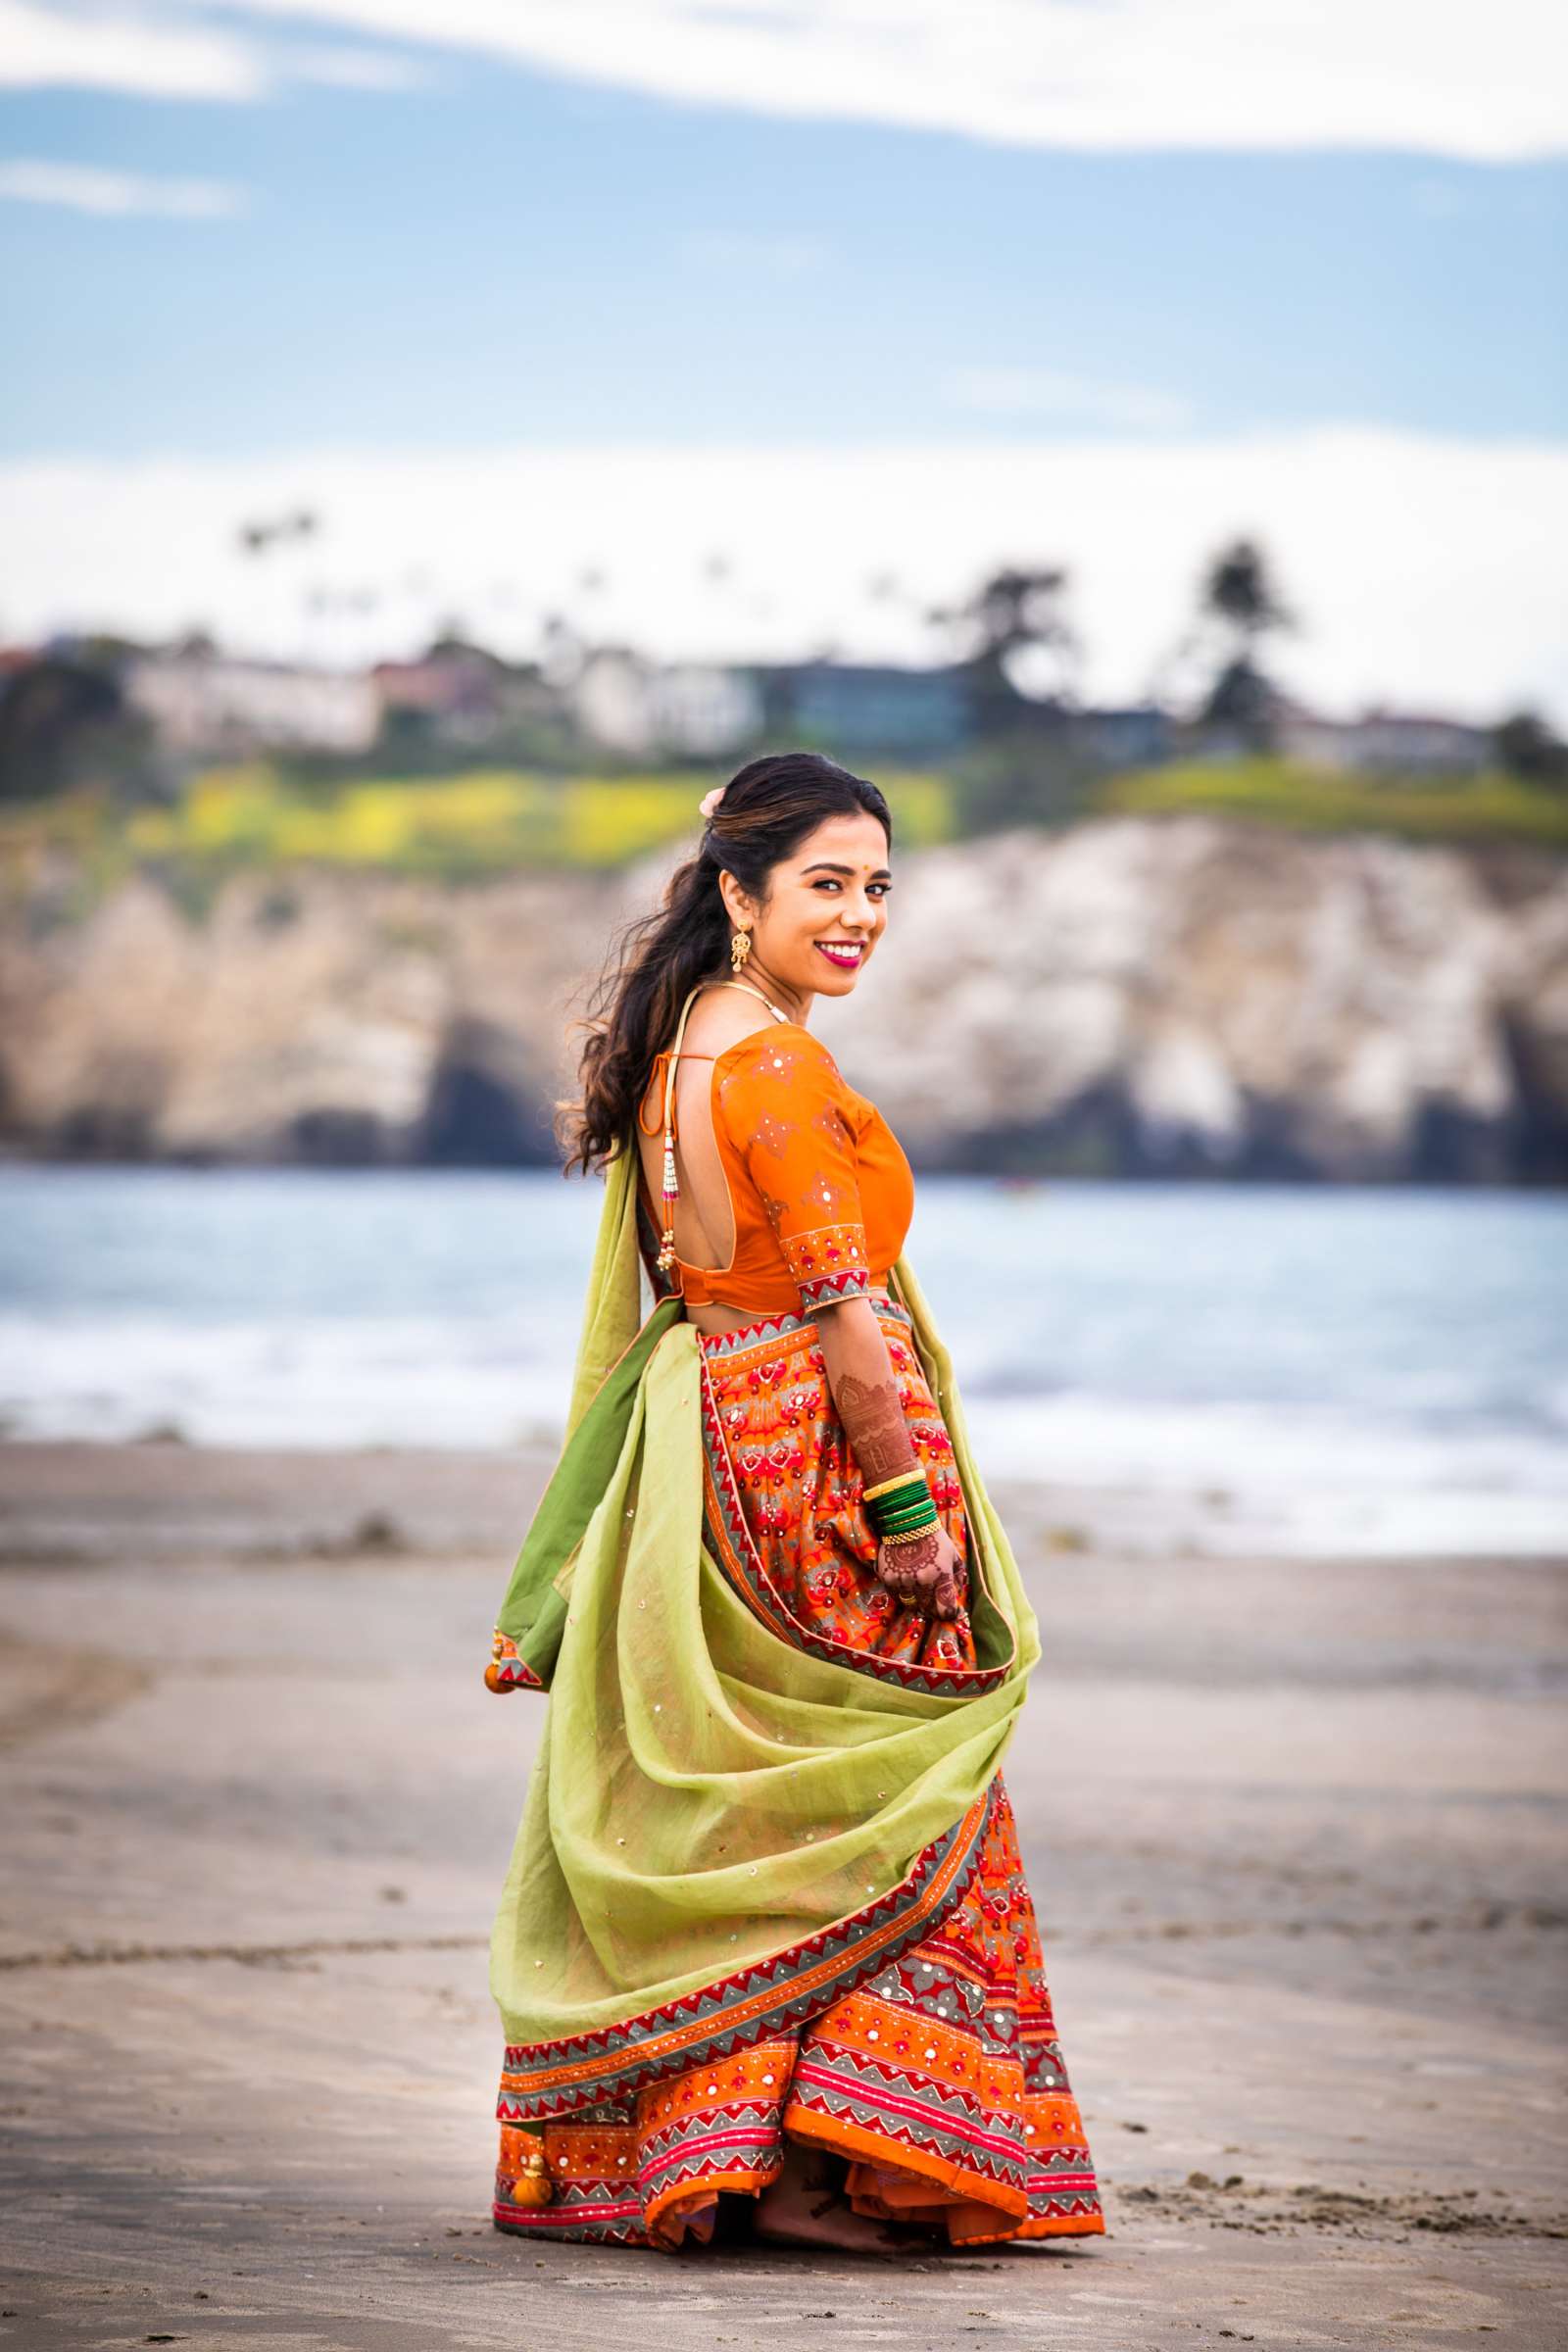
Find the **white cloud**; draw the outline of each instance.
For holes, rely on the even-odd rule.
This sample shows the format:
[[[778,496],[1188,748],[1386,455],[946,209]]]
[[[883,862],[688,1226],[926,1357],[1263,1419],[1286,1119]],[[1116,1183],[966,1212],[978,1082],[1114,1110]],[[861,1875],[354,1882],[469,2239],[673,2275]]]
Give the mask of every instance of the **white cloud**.
[[[241,101],[266,96],[270,81],[253,45],[229,32],[195,23],[168,6],[131,13],[122,9],[71,11],[31,4],[33,0],[0,0],[0,87],[65,86],[109,89],[145,97]]]
[[[1568,654],[1561,627],[1568,522],[1568,444],[1476,443],[1340,426],[1198,443],[1114,440],[846,448],[509,447],[426,453],[314,450],[261,462],[16,462],[0,467],[0,541],[9,555],[0,627],[13,637],[96,624],[160,635],[205,619],[233,645],[330,660],[414,649],[438,614],[464,614],[506,651],[532,652],[545,610],[573,612],[603,639],[624,638],[670,657],[789,655],[832,638],[848,656],[934,660],[941,650],[919,616],[960,593],[997,562],[1058,562],[1069,567],[1072,614],[1088,645],[1087,693],[1110,701],[1146,693],[1185,627],[1205,558],[1242,531],[1261,539],[1302,627],[1275,656],[1286,684],[1335,713],[1383,698],[1483,719],[1519,701],[1534,701],[1568,727]],[[236,552],[238,523],[304,505],[322,516],[318,538],[258,562]],[[306,590],[378,590],[376,609],[307,617]],[[592,598],[578,584],[590,566],[606,574]],[[731,558],[733,577],[714,582],[713,555]],[[876,574],[890,575],[894,592],[869,593]]]
[[[20,159],[0,162],[0,199],[59,206],[100,216],[156,215],[186,219],[230,218],[246,208],[245,192],[233,184],[195,179],[154,177],[87,166]]]
[[[655,96],[793,118],[882,122],[1012,144],[1097,151],[1394,149],[1499,163],[1565,152],[1565,17],[1558,0],[1493,0],[1482,15],[1451,0],[1367,0],[1260,6],[1255,0],[208,0],[248,32],[281,18],[326,23],[418,48],[474,53]],[[191,12],[151,0],[139,13],[106,16],[89,43],[62,31],[86,79],[105,79],[92,51],[111,39],[122,49],[199,40]],[[80,21],[20,0],[6,0],[5,17],[68,26]],[[262,50],[250,50],[250,71],[259,86],[269,76]]]
[[[1149,387],[1099,382],[1066,371],[1019,366],[969,366],[952,370],[941,382],[941,394],[950,406],[997,416],[1047,416],[1092,417],[1112,425],[1142,430],[1175,431],[1193,422],[1192,405],[1182,397]]]
[[[287,82],[306,82],[377,92],[400,92],[424,85],[432,78],[422,60],[398,50],[256,40],[252,29],[205,20],[179,0],[147,0],[129,8],[113,0],[87,0],[87,5],[40,5],[37,0],[0,0],[0,86],[106,88],[130,96],[250,103],[273,96]]]

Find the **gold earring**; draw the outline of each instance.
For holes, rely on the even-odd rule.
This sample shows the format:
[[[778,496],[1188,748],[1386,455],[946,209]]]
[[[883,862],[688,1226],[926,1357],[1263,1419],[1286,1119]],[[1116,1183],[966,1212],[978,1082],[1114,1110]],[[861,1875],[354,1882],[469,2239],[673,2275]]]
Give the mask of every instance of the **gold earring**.
[[[740,972],[751,951],[751,936],[749,930],[739,929],[732,934],[730,949],[733,971]]]

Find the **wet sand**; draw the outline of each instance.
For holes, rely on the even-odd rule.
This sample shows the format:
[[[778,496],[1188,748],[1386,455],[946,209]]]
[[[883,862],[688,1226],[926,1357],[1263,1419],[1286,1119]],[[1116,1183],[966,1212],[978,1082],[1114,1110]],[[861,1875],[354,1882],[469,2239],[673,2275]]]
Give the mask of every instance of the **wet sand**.
[[[1568,2179],[1561,2104],[1568,1560],[1295,1562],[1202,1557],[1200,1530],[1128,1558],[1095,1497],[999,1495],[1041,1615],[1047,1655],[1008,1764],[1064,2046],[1106,2197],[1104,2239],[889,2265],[752,2250],[680,2256],[514,2243],[487,2227],[498,2035],[483,1949],[538,1725],[537,1701],[482,1689],[492,1616],[546,1462],[520,1456],[209,1452],[152,1444],[0,1447],[0,1736],[7,1777],[0,1948],[5,2130],[1,2342],[25,2346],[445,2347],[800,2344],[1191,2346],[1555,2346],[1568,2337]]]

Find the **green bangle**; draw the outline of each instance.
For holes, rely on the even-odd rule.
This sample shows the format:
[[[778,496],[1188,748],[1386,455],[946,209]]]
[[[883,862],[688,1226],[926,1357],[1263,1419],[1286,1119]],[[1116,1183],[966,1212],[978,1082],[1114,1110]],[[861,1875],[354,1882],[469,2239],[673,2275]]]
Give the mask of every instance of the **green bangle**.
[[[917,1486],[912,1484],[896,1493],[882,1497],[868,1498],[868,1507],[879,1512],[895,1511],[907,1508],[929,1498],[930,1489],[923,1477]]]
[[[897,1494],[871,1500],[867,1507],[880,1514],[907,1509],[930,1499],[930,1489],[923,1480],[918,1487],[906,1488]]]
[[[917,1506],[930,1498],[930,1488],[922,1481],[918,1488],[913,1487],[906,1488],[895,1495],[869,1500],[867,1508],[879,1515],[905,1510]]]
[[[874,1523],[881,1532],[895,1532],[912,1527],[929,1524],[938,1516],[934,1502],[927,1502],[922,1508],[893,1516],[875,1518]]]
[[[881,1533],[900,1532],[933,1523],[938,1515],[934,1500],[927,1498],[921,1506],[893,1515],[872,1514],[874,1524]]]

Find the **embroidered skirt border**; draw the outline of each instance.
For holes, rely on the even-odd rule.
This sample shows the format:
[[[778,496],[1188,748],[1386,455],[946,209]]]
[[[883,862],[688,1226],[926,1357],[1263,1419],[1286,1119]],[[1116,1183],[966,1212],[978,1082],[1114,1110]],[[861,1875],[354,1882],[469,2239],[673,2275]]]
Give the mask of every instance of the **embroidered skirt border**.
[[[962,1894],[976,1866],[999,1792],[995,1782],[952,1830],[922,1849],[903,1881],[886,1894],[832,1926],[681,1999],[584,2035],[552,2042],[506,2045],[497,2116],[504,2125],[541,2121],[635,2091],[683,2069],[722,2059],[807,2019],[845,1994],[925,1934]]]

